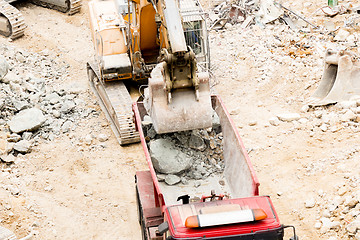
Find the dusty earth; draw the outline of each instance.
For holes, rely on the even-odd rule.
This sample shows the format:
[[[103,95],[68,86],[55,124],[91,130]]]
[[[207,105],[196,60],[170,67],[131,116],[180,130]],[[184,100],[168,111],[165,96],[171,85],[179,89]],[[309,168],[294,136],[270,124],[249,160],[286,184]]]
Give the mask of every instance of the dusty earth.
[[[216,89],[230,112],[248,150],[260,182],[260,194],[271,196],[282,223],[295,225],[298,234],[302,240],[327,239],[331,236],[341,239],[348,239],[334,230],[323,234],[314,227],[321,214],[321,207],[318,203],[314,208],[305,208],[305,202],[312,196],[316,198],[320,189],[330,195],[345,181],[345,171],[359,178],[359,152],[355,153],[341,161],[330,161],[330,157],[342,155],[359,144],[358,134],[351,128],[344,128],[335,132],[311,131],[305,127],[295,128],[293,123],[282,123],[278,126],[269,125],[269,119],[277,114],[287,112],[300,112],[306,98],[314,91],[321,77],[322,54],[314,54],[316,71],[304,64],[296,65],[296,71],[290,70],[291,63],[270,66],[272,72],[266,81],[256,81],[260,70],[256,64],[257,56],[250,55],[255,49],[244,43],[244,49],[233,47],[227,38],[235,42],[240,35],[243,40],[247,38],[237,31],[232,35],[225,35],[221,32],[212,31],[210,36],[211,42],[213,70],[217,79]],[[0,215],[1,225],[15,232],[19,238],[34,232],[34,239],[141,239],[136,207],[134,177],[135,171],[147,169],[141,145],[135,144],[125,147],[120,147],[110,129],[103,113],[98,118],[84,119],[77,127],[75,131],[57,138],[51,142],[45,142],[35,147],[31,153],[20,157],[12,166],[2,165],[0,183],[4,185],[10,182],[17,182],[21,193],[15,197],[4,188],[0,188]],[[12,42],[4,38],[0,38],[0,43],[7,43],[36,53],[46,49],[55,54],[70,65],[70,75],[66,80],[54,84],[68,84],[76,82],[83,87],[83,97],[89,106],[101,111],[95,97],[89,89],[85,66],[87,61],[92,58],[93,49],[88,26],[87,1],[83,1],[82,13],[70,16],[26,3],[16,4],[24,16],[28,26],[24,37]],[[103,149],[93,148],[81,141],[86,135],[104,133],[110,137]],[[289,6],[308,16],[327,2],[309,1],[312,5],[305,9],[300,5],[291,5],[292,1],[288,1]],[[259,28],[247,36],[260,38],[267,33]],[[314,15],[310,17],[318,24],[322,24],[324,15]],[[288,54],[280,48],[272,57],[276,58]],[[336,22],[342,20],[342,15],[327,20]],[[311,113],[301,113],[303,117],[309,117]],[[306,61],[307,55],[297,62]]]

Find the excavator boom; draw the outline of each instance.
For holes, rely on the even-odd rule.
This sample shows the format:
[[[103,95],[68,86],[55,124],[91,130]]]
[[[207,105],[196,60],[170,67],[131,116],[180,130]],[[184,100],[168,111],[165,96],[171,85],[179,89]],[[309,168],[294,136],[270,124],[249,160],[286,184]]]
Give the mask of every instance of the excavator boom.
[[[212,124],[212,109],[210,97],[209,76],[206,74],[201,74],[201,81],[198,75],[195,54],[191,48],[187,45],[180,13],[176,0],[164,0],[164,4],[159,3],[165,20],[164,24],[166,27],[164,32],[168,41],[167,48],[161,50],[159,59],[161,61],[153,71],[149,80],[149,90],[145,93],[146,105],[148,113],[152,119],[155,130],[158,134],[205,128],[209,128]]]

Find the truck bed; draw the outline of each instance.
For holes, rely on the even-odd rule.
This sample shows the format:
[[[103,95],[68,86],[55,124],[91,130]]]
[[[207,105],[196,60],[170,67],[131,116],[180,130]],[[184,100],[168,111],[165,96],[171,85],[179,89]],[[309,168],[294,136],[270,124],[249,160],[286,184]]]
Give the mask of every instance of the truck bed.
[[[258,188],[259,184],[248,155],[238,133],[234,124],[230,118],[229,114],[226,109],[221,100],[218,96],[212,96],[212,106],[219,117],[223,136],[223,155],[225,168],[223,174],[214,174],[206,179],[200,180],[193,180],[187,185],[180,184],[172,186],[169,186],[162,182],[158,181],[157,176],[152,163],[148,147],[145,140],[143,130],[141,125],[141,121],[146,114],[146,110],[141,102],[138,102],[134,109],[138,130],[139,130],[143,147],[150,170],[154,180],[155,189],[159,195],[160,201],[164,201],[163,205],[172,205],[177,203],[177,197],[187,194],[194,196],[200,197],[204,195],[210,195],[211,190],[215,190],[217,194],[221,193],[222,194],[228,193],[232,198],[247,197],[258,195]],[[194,188],[193,181],[200,181],[201,185],[197,188]],[[218,183],[221,178],[225,183],[224,187]]]

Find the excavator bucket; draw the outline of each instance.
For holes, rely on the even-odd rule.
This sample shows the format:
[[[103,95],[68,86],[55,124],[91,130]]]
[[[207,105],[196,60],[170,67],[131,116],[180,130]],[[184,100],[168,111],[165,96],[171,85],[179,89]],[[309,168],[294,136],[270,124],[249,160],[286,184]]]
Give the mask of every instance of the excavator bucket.
[[[209,81],[208,74],[197,74],[200,81],[198,100],[196,98],[194,89],[187,88],[183,89],[177,89],[172,92],[171,102],[169,103],[166,91],[164,77],[164,69],[162,63],[161,63],[156,66],[152,72],[148,82],[149,87],[145,93],[144,105],[153,122],[154,129],[158,134],[190,130],[204,128],[212,127],[212,115],[213,111],[211,103]]]
[[[311,97],[308,105],[313,106],[319,106],[337,103],[337,102],[349,100],[356,95],[360,95],[360,62],[354,53],[347,51],[337,51],[327,50],[325,57],[324,71],[322,79],[319,86],[315,92]]]

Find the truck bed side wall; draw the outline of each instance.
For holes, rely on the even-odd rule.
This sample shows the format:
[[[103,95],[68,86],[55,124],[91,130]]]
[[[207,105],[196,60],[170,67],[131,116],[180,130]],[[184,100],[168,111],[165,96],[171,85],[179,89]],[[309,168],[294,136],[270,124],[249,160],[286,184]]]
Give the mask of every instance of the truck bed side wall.
[[[225,170],[224,174],[227,180],[233,195],[230,197],[234,198],[254,196],[259,194],[258,189],[259,183],[256,176],[252,165],[248,155],[237,130],[236,127],[230,117],[230,116],[221,100],[218,96],[213,96],[212,100],[214,108],[220,119],[223,135],[223,152],[225,164]]]

